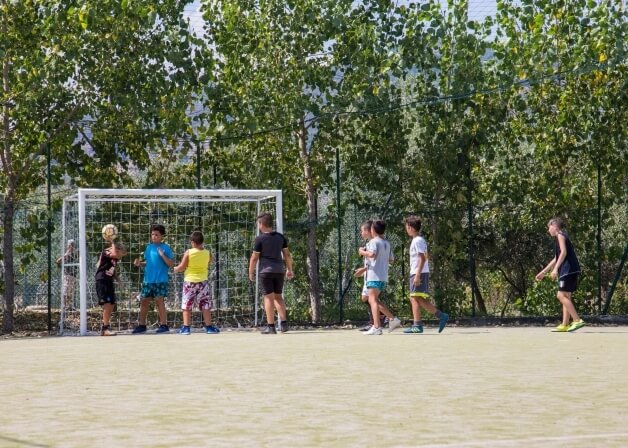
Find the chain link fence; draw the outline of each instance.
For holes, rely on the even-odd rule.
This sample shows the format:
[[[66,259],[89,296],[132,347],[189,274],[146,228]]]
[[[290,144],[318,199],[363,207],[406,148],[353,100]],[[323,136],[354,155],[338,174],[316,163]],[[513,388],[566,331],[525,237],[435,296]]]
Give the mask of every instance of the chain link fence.
[[[368,219],[384,218],[387,222],[387,238],[391,243],[396,261],[390,267],[390,282],[382,298],[396,315],[408,319],[411,315],[406,286],[409,240],[399,217],[387,218],[386,211],[375,207],[368,209],[351,204],[346,207],[339,223],[332,206],[332,197],[320,197],[318,207],[318,220],[310,225],[316,225],[319,241],[318,255],[322,312],[322,325],[359,324],[368,319],[367,306],[361,301],[362,279],[353,277],[353,271],[364,263],[356,250],[365,243],[360,236],[360,224]],[[52,332],[59,328],[61,301],[63,291],[61,269],[55,262],[64,252],[61,230],[62,215],[61,200],[68,192],[54,193],[54,210],[52,216],[50,298],[48,294],[47,210],[45,196],[35,196],[19,204],[15,214],[14,238],[15,292],[15,309],[17,315],[29,313],[47,314],[50,301]],[[309,223],[305,220],[291,220],[284,223],[284,232],[289,242],[295,265],[295,280],[286,283],[284,293],[291,322],[306,324],[311,323],[311,307],[308,290],[309,282],[306,272],[306,236]],[[505,298],[508,294],[503,290],[496,290],[493,285],[505,283],[498,280],[499,272],[491,271],[479,264],[478,277],[481,289],[485,292],[490,317],[509,318],[527,315],[516,311],[516,298]],[[472,306],[469,288],[461,281],[438,286],[438,279],[435,275],[430,283],[437,305],[441,305],[438,289],[448,288],[446,302],[447,310],[457,316],[467,316]],[[536,316],[558,316],[554,284],[545,282],[530,290],[525,298],[527,303],[536,306]],[[628,303],[625,274],[618,277],[617,292],[609,314],[624,314]],[[586,300],[593,286],[590,274],[576,295],[577,306],[586,314],[594,314],[594,308]],[[66,307],[71,310],[79,307],[78,288],[70,288],[66,285]],[[169,313],[179,313],[180,297],[169,303]],[[4,274],[0,278],[0,300],[4,301]],[[610,269],[617,273],[616,262]],[[0,263],[0,275],[4,267]],[[178,260],[182,254],[176,254]]]

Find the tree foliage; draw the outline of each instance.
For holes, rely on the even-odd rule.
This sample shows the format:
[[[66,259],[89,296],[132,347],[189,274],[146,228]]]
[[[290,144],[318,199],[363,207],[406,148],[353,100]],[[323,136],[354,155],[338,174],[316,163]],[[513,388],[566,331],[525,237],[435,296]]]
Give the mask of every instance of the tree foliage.
[[[77,186],[107,187],[133,184],[136,169],[149,169],[154,153],[167,145],[173,148],[178,135],[190,130],[186,114],[196,77],[192,57],[192,40],[181,14],[185,1],[98,1],[68,2],[28,0],[18,2],[0,1],[0,52],[2,67],[0,158],[3,175],[0,179],[0,186],[3,190],[3,254],[5,269],[5,308],[3,330],[10,333],[12,326],[14,270],[13,261],[13,220],[15,208],[27,195],[46,183],[46,152],[50,150],[52,162],[52,184],[58,185],[68,181]]]
[[[11,219],[16,203],[45,182],[45,148],[53,154],[53,183],[77,186],[196,186],[283,189],[285,217],[297,263],[297,288],[306,296],[311,321],[321,322],[324,306],[338,291],[336,268],[320,256],[320,249],[329,245],[336,220],[345,221],[349,205],[366,216],[383,217],[395,225],[407,214],[421,214],[432,253],[434,295],[440,306],[455,313],[552,313],[553,307],[543,300],[549,287],[533,283],[533,275],[551,256],[551,244],[544,225],[554,214],[566,217],[585,271],[580,296],[588,302],[585,311],[595,311],[598,262],[604,289],[613,276],[627,239],[627,118],[626,43],[627,13],[622,0],[545,0],[497,1],[496,14],[481,21],[470,21],[468,0],[410,2],[399,5],[387,1],[235,0],[201,2],[206,27],[201,38],[193,38],[181,18],[183,2],[60,2],[31,0],[22,2],[0,1],[0,52],[3,62],[3,86],[0,98],[3,211],[6,299],[10,310],[12,274]],[[354,247],[346,243],[340,260],[353,260]],[[395,238],[405,238],[402,225],[389,226]]]

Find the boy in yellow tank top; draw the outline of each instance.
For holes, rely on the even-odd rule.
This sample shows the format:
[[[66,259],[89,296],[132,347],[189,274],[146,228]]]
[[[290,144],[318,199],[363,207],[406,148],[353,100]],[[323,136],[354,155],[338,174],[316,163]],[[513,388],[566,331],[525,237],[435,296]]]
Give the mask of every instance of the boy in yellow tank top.
[[[201,231],[193,231],[190,238],[192,248],[186,251],[179,265],[174,268],[174,273],[184,272],[184,279],[182,296],[183,326],[177,333],[184,335],[190,335],[191,331],[191,315],[194,304],[196,304],[202,312],[206,334],[216,334],[220,332],[218,328],[212,325],[211,314],[211,293],[208,278],[209,265],[211,262],[211,256],[208,250],[203,247],[204,237]]]

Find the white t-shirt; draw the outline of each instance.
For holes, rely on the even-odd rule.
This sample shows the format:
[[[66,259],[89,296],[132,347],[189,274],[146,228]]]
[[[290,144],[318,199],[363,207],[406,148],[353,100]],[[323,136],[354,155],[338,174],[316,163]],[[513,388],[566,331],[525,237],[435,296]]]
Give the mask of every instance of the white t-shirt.
[[[415,236],[412,241],[410,245],[410,276],[415,275],[418,267],[420,259],[419,255],[422,254],[425,256],[425,261],[423,265],[421,273],[429,273],[428,248],[426,240],[421,236]]]
[[[394,259],[392,252],[390,243],[378,236],[369,241],[366,247],[367,250],[375,254],[375,258],[366,258],[367,262],[367,270],[366,281],[379,281],[388,282],[388,266]]]

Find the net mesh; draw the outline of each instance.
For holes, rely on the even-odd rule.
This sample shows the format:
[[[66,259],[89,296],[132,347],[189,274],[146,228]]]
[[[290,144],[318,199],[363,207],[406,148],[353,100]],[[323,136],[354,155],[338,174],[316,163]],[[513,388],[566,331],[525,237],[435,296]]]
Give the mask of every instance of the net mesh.
[[[262,212],[277,213],[277,196],[260,194],[223,197],[218,189],[204,194],[200,191],[194,196],[178,196],[174,193],[136,193],[133,197],[102,193],[85,197],[85,234],[79,232],[79,201],[77,197],[67,198],[64,205],[64,248],[70,238],[77,242],[84,237],[86,249],[86,275],[87,331],[96,331],[100,329],[99,307],[95,289],[95,274],[98,257],[107,245],[100,231],[105,224],[114,224],[118,230],[117,241],[125,247],[127,254],[117,265],[116,308],[111,322],[112,328],[123,331],[133,328],[137,323],[144,272],[132,262],[137,258],[143,260],[144,251],[150,240],[151,224],[161,224],[167,229],[163,241],[169,245],[175,255],[175,264],[179,263],[185,251],[190,248],[189,238],[192,231],[199,230],[204,233],[205,247],[212,255],[209,277],[212,294],[212,319],[222,326],[245,327],[255,325],[258,315],[255,284],[248,281],[248,263],[251,248],[257,232],[256,216]],[[62,268],[65,304],[62,308],[61,329],[62,333],[77,333],[80,325],[79,262],[70,260]],[[182,275],[169,270],[169,293],[165,299],[169,325],[175,328],[182,323],[181,306]],[[156,310],[152,305],[147,326],[154,327],[159,324]],[[202,325],[201,312],[193,311],[193,326]]]

